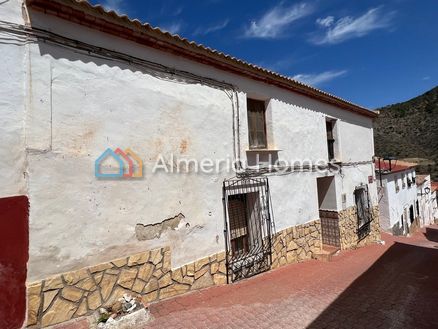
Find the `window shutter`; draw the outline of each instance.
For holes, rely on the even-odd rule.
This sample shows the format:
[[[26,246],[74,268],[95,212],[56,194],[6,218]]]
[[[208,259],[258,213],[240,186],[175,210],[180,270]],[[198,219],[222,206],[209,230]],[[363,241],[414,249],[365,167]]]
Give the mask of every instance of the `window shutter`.
[[[230,235],[231,239],[238,238],[247,234],[246,206],[243,200],[235,199],[230,199],[228,204],[230,223]]]
[[[249,140],[250,148],[266,148],[267,146],[266,132],[265,109],[265,103],[262,101],[247,99],[248,120]]]

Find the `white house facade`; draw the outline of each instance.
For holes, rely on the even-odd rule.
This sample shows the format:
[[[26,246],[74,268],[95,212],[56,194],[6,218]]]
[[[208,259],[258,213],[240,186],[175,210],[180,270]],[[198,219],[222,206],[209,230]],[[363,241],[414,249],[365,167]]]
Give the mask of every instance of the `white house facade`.
[[[431,175],[418,175],[417,186],[417,195],[418,213],[420,221],[420,226],[426,226],[434,223],[436,218],[438,218],[437,213],[436,185],[432,186]]]
[[[431,186],[431,197],[432,201],[433,213],[434,223],[436,224],[438,221],[438,182],[434,181],[432,181]]]
[[[414,227],[418,227],[419,209],[417,202],[417,193],[415,164],[405,162],[397,160],[388,160],[378,159],[375,161],[376,173],[376,179],[378,183],[379,205],[380,219],[381,229],[395,235],[407,235]]]
[[[347,249],[374,242],[380,238],[372,124],[374,113],[324,92],[152,28],[81,1],[67,0],[11,0],[0,5],[1,36],[6,40],[0,47],[2,76],[0,80],[2,157],[6,161],[0,175],[0,195],[6,205],[17,195],[28,199],[29,248],[23,251],[27,256],[27,325],[48,326],[91,313],[102,305],[108,305],[126,292],[140,294],[148,303],[212,285],[230,283],[286,264],[313,258],[326,245]],[[400,219],[402,213],[388,208],[384,222],[390,230]],[[407,193],[403,206],[411,201],[410,188],[406,187],[398,193]],[[391,175],[386,175],[385,188],[393,190]],[[413,168],[404,179],[413,176]]]

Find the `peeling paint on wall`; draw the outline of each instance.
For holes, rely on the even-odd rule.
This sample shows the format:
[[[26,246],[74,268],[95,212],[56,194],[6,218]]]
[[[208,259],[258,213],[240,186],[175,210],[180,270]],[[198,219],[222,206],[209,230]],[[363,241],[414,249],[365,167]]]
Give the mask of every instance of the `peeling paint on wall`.
[[[135,230],[137,240],[141,241],[150,240],[157,238],[160,238],[162,234],[169,229],[172,230],[176,230],[181,221],[186,217],[181,213],[173,217],[166,219],[159,223],[146,225],[139,223],[136,225]]]

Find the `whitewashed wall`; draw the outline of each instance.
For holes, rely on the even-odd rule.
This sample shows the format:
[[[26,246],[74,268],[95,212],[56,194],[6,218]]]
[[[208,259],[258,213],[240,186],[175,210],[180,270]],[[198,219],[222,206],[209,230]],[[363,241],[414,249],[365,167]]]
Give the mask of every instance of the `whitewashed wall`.
[[[436,212],[436,202],[435,198],[436,194],[433,193],[431,187],[431,178],[429,174],[423,184],[417,186],[417,192],[420,211],[420,225],[423,226],[429,225],[434,223],[435,216]],[[426,189],[428,189],[430,193],[426,194]]]
[[[383,181],[384,195],[380,200],[379,207],[380,205],[380,220],[382,229],[392,232],[392,228],[398,223],[402,227],[401,217],[404,213],[404,209],[408,207],[408,217],[407,222],[410,227],[409,214],[409,208],[412,204],[416,208],[417,192],[416,185],[414,184],[408,187],[407,182],[408,177],[412,179],[415,174],[415,169],[411,169],[401,172],[383,175]],[[402,174],[405,174],[405,188],[402,187]],[[396,192],[396,177],[398,180],[399,192]],[[414,217],[417,217],[416,212]]]
[[[433,212],[432,210],[433,216],[432,216],[434,221],[435,223],[438,219],[438,200],[437,202],[438,196],[438,192],[436,191],[435,190],[432,194],[431,201],[432,199],[432,204]]]
[[[25,90],[27,68],[27,48],[14,38],[10,35],[2,31],[0,34],[2,41],[0,45],[0,111],[1,115],[0,122],[0,139],[1,141],[0,152],[1,163],[0,168],[0,197],[6,197],[16,195],[26,194],[25,170],[24,133],[24,116],[26,103]],[[0,1],[0,20],[20,24],[24,23],[21,6],[21,1],[17,0],[5,1]]]
[[[224,249],[223,232],[222,181],[234,174],[224,172],[208,175],[151,174],[151,169],[159,154],[201,159],[206,157],[216,159],[233,157],[232,109],[230,99],[224,91],[198,84],[189,84],[152,75],[138,68],[113,61],[97,59],[48,44],[32,44],[29,48],[30,83],[26,89],[29,106],[26,115],[28,190],[30,198],[30,246],[29,279],[43,278],[51,274],[111,259],[155,246],[170,245],[172,249],[172,265],[177,266]],[[325,116],[338,119],[338,129],[341,151],[338,159],[347,162],[370,161],[373,154],[372,120],[296,94],[195,63],[38,13],[32,15],[32,24],[70,37],[236,85],[239,89],[241,157],[245,159],[248,146],[246,110],[246,96],[270,100],[268,110],[269,147],[280,149],[279,158],[287,161],[327,159]],[[277,230],[318,219],[317,173],[295,173],[290,175],[270,177],[272,201]],[[145,177],[139,180],[111,181],[98,180],[94,176],[94,160],[108,147],[130,147],[145,160]],[[335,175],[338,209],[354,205],[353,191],[356,186],[367,182],[374,171],[371,164],[353,164]],[[134,225],[158,223],[180,213],[185,216],[177,230],[164,233],[161,238],[149,241],[136,241]],[[369,186],[373,204],[378,202],[374,183]],[[340,195],[347,195],[347,202],[343,206]]]

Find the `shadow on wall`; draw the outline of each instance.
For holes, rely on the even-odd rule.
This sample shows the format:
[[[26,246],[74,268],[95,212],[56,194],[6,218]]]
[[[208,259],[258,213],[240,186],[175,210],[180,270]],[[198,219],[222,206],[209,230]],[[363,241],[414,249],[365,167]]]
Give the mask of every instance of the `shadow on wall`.
[[[26,304],[26,283],[28,252],[28,200],[26,196],[15,196],[17,197],[0,198],[0,328],[6,328],[10,329],[21,328],[23,322],[25,318]]]
[[[426,233],[424,234],[426,238],[430,241],[437,242],[438,244],[438,229],[436,228],[427,227],[426,229]]]
[[[40,56],[49,56],[56,60],[66,60],[72,63],[76,62],[80,62],[84,64],[91,64],[97,67],[107,67],[113,69],[117,69],[121,71],[128,71],[134,74],[138,72],[149,75],[155,78],[167,81],[175,82],[181,84],[194,85],[199,84],[199,79],[194,75],[186,74],[183,76],[176,74],[177,70],[148,60],[144,60],[139,57],[131,57],[127,55],[128,51],[123,51],[123,45],[120,46],[121,51],[113,51],[110,49],[103,50],[99,47],[84,43],[76,47],[81,50],[73,51],[58,44],[50,44],[43,41],[37,41],[36,44],[38,48]],[[208,79],[203,81],[211,87],[220,89],[215,82]],[[109,78],[117,78],[117,75],[112,76],[108,75]],[[96,73],[100,72],[96,68]]]
[[[437,303],[438,299],[438,250],[399,243],[395,243],[368,270],[356,280],[307,327],[311,329],[331,328],[435,328],[438,321]]]
[[[166,59],[166,55],[160,58],[161,53],[155,53],[154,49],[149,57],[153,64],[151,69],[145,68],[143,59],[139,57],[133,58],[129,57],[128,53],[137,54],[144,53],[145,46],[116,38],[111,38],[111,44],[102,44],[103,38],[95,41],[99,46],[85,44],[70,40],[75,48],[81,47],[87,49],[84,54],[44,42],[37,42],[41,56],[48,55],[58,60],[65,59],[71,62],[78,61],[85,63],[93,63],[98,66],[102,66],[115,67],[121,70],[128,70],[132,72],[138,71],[165,80],[188,84],[199,84],[198,77],[191,79],[188,77],[182,78],[175,74],[174,63],[172,59]],[[295,105],[313,112],[320,112],[322,104],[318,103],[318,108],[315,107],[315,102],[308,97],[274,87],[268,86],[270,91],[262,91],[263,94],[268,93],[271,99],[275,99],[289,105]],[[373,128],[372,121],[368,118],[362,117],[347,111],[338,111],[334,105],[324,106],[323,111],[332,116],[337,117],[350,123],[367,128]],[[251,79],[241,79],[239,82],[239,90],[251,94],[258,94],[260,90],[254,87],[254,83],[262,88],[267,87],[259,82],[252,81]],[[226,81],[225,84],[236,83],[233,78],[227,79],[228,73],[218,72],[212,66],[210,74],[206,73],[201,75],[205,77],[214,77],[218,81]],[[48,26],[40,27],[41,13],[35,14],[32,9],[29,12],[31,22],[36,21],[36,25],[41,28],[48,30],[56,30],[56,23],[45,21]],[[160,61],[164,63],[171,69],[166,68],[163,72],[159,73],[156,71],[164,69],[160,64],[156,64]],[[95,51],[100,54],[92,56]],[[202,65],[196,62],[195,66]],[[214,84],[209,86],[215,88]]]
[[[398,222],[394,224],[392,228],[392,234],[396,236],[400,236],[404,235],[404,230],[403,225],[399,222]]]

